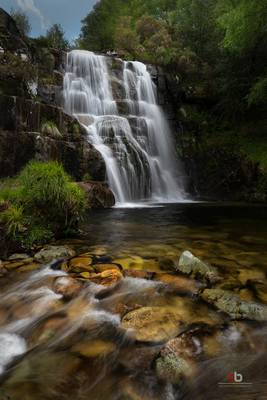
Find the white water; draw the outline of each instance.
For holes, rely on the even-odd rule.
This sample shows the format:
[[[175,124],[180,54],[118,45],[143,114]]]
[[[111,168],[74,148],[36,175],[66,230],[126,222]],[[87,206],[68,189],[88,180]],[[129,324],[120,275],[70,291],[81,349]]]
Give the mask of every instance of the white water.
[[[86,127],[88,134],[88,139],[102,155],[106,165],[108,182],[115,195],[117,203],[121,204],[140,201],[163,202],[176,202],[184,200],[184,193],[181,182],[179,184],[179,167],[176,159],[174,142],[173,144],[168,123],[161,108],[157,105],[156,94],[156,88],[145,65],[139,62],[124,62],[116,60],[120,66],[115,72],[110,66],[112,59],[85,51],[76,50],[68,53],[66,73],[64,80],[64,102],[66,112],[74,116]]]

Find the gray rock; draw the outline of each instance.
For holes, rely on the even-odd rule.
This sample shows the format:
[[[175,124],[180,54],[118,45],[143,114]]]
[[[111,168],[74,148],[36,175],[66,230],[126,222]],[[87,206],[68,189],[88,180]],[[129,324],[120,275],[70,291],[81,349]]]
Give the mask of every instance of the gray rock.
[[[67,258],[74,257],[75,255],[75,251],[69,247],[67,246],[47,246],[44,248],[36,254],[35,253],[34,259],[39,262],[45,264],[51,263],[52,261],[63,258]]]
[[[196,257],[189,251],[184,251],[180,257],[178,264],[176,262],[175,266],[175,270],[192,276],[212,283],[216,282],[220,280],[217,269],[205,263]]]
[[[239,296],[236,295],[231,292],[220,289],[205,289],[201,295],[202,299],[215,306],[220,310],[226,313],[233,319],[248,319],[258,321],[263,321],[267,320],[267,307],[263,305],[253,302],[248,302],[241,300]]]

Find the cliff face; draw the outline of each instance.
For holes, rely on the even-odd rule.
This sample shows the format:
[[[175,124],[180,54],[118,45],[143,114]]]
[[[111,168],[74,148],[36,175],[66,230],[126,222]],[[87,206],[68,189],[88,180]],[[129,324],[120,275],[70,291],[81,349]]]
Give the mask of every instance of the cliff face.
[[[62,69],[64,54],[54,51],[49,54],[48,50],[42,51],[42,55],[46,61],[51,61],[49,66],[38,65],[38,52],[22,38],[13,20],[4,10],[0,9],[0,142],[0,178],[16,175],[30,159],[45,160],[58,160],[63,164],[67,172],[77,180],[81,180],[84,174],[89,174],[94,180],[101,181],[105,180],[105,165],[101,155],[87,142],[86,133],[77,120],[64,113],[59,105],[63,79]]]

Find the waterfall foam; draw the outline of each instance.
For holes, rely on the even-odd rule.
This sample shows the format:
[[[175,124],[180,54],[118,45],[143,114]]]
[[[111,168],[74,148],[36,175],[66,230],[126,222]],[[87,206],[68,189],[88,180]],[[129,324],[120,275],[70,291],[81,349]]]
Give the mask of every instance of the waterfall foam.
[[[87,129],[89,142],[101,153],[106,165],[108,182],[115,195],[117,203],[124,203],[145,201],[158,202],[178,202],[183,200],[185,196],[179,174],[179,170],[168,123],[161,108],[157,105],[156,94],[156,88],[145,65],[139,62],[124,62],[117,60],[120,64],[120,71],[113,72],[111,65],[113,59],[86,51],[74,50],[68,54],[66,71],[64,81],[64,105],[66,112],[76,117]]]

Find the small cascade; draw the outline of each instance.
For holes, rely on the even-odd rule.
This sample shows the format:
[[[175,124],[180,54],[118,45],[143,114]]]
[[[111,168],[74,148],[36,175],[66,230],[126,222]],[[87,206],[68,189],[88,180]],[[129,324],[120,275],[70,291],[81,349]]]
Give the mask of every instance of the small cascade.
[[[157,105],[156,88],[145,65],[139,62],[125,62],[85,51],[76,50],[68,53],[66,72],[64,80],[64,106],[66,112],[76,117],[85,127],[88,133],[88,139],[101,154],[106,164],[108,182],[115,195],[117,202],[122,203],[146,201],[155,202],[178,202],[183,200],[185,196],[179,173],[179,167],[168,123],[161,108]],[[117,64],[114,69],[113,62]]]

